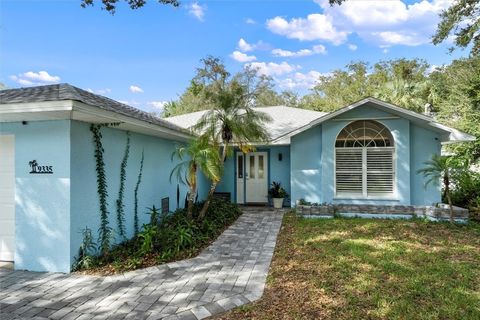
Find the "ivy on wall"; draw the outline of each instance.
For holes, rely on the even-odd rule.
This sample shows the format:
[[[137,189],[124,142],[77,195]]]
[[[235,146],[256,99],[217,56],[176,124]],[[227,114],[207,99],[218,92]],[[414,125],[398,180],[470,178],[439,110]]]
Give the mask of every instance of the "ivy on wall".
[[[112,230],[109,225],[108,214],[108,207],[107,203],[108,193],[107,181],[105,172],[104,151],[102,143],[102,137],[101,128],[106,124],[91,124],[90,129],[93,135],[95,164],[96,165],[97,187],[97,191],[99,196],[100,212],[99,242],[102,254],[107,254],[109,250],[112,234]]]
[[[124,216],[124,204],[123,202],[125,186],[126,174],[126,169],[128,161],[130,149],[130,134],[128,131],[126,132],[127,138],[126,145],[124,155],[120,167],[120,184],[119,188],[118,197],[116,201],[117,217],[117,221],[119,233],[120,237],[124,240],[126,239],[125,214]]]
[[[142,178],[144,159],[144,150],[142,150],[142,154],[140,163],[140,167],[138,176],[136,184],[134,191],[134,228],[135,236],[139,231],[138,210],[138,194],[139,188]]]

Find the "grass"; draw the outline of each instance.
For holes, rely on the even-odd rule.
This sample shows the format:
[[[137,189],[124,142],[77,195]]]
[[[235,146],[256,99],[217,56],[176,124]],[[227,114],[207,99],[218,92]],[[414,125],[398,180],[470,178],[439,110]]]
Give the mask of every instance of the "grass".
[[[480,225],[454,226],[448,224],[419,221],[348,219],[307,219],[288,214],[284,219],[267,283],[266,289],[262,299],[250,305],[235,309],[217,319],[434,319],[480,319]]]

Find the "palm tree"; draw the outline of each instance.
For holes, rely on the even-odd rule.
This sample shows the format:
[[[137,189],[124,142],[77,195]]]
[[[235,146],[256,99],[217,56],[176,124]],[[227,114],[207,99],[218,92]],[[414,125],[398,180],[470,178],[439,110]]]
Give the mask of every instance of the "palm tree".
[[[218,183],[222,174],[222,168],[218,154],[218,148],[214,145],[205,137],[200,137],[197,139],[192,141],[186,146],[179,146],[172,154],[172,160],[177,159],[181,161],[172,169],[170,176],[170,182],[174,174],[180,182],[188,186],[189,190],[187,197],[188,201],[187,210],[187,214],[190,219],[193,215],[193,205],[197,190],[197,180],[198,170],[201,170],[212,183]]]
[[[417,173],[423,175],[426,179],[425,186],[431,183],[437,183],[441,180],[443,181],[444,193],[447,199],[449,205],[450,211],[450,222],[453,223],[454,219],[453,206],[451,198],[451,190],[450,188],[453,177],[457,168],[451,158],[446,156],[442,156],[434,154],[431,160],[424,162],[425,166],[424,168],[418,170]]]
[[[264,113],[258,112],[253,109],[255,98],[268,84],[268,79],[257,76],[257,70],[248,69],[231,77],[218,58],[208,57],[202,60],[204,67],[197,70],[197,75],[192,82],[202,92],[205,102],[211,107],[192,129],[198,134],[207,137],[215,145],[220,146],[219,151],[222,168],[227,157],[231,152],[234,145],[238,146],[242,151],[247,152],[253,149],[252,143],[269,141],[269,136],[263,124],[272,119]],[[200,219],[204,217],[218,182],[213,180],[205,203],[199,215]]]

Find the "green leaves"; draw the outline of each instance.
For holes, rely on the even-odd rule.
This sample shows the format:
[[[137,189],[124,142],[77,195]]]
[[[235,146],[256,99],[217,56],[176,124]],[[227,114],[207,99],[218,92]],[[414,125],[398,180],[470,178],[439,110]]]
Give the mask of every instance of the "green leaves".
[[[125,221],[124,212],[124,206],[123,202],[125,186],[126,174],[126,169],[129,156],[130,146],[130,132],[126,132],[127,138],[124,156],[121,163],[120,168],[120,184],[119,188],[118,197],[116,201],[117,217],[117,222],[118,226],[119,234],[122,239],[126,239]]]
[[[138,193],[142,178],[143,171],[144,157],[144,150],[142,150],[142,154],[140,164],[139,173],[137,179],[137,180],[134,191],[134,228],[135,236],[139,231],[138,210]]]
[[[104,149],[102,143],[102,137],[101,128],[105,125],[101,124],[91,124],[90,129],[93,135],[94,148],[95,148],[94,154],[96,166],[97,186],[97,191],[99,196],[100,210],[100,222],[99,235],[100,249],[103,254],[107,254],[110,248],[112,236],[112,230],[110,226],[109,227],[108,213],[109,215],[107,201],[108,196],[104,157]]]
[[[300,106],[309,109],[330,112],[346,106],[369,96],[375,97],[411,110],[422,113],[424,104],[428,101],[429,83],[426,73],[428,65],[425,61],[417,59],[410,60],[402,59],[387,61],[381,61],[371,66],[367,63],[361,61],[348,64],[344,69],[336,69],[329,75],[320,76],[318,83],[314,88],[312,94],[304,96],[300,102]]]
[[[118,3],[123,0],[100,0],[102,4],[102,8],[113,15],[115,13]],[[140,8],[144,6],[147,0],[125,0],[123,1],[127,2],[131,9],[135,10]],[[159,3],[167,5],[171,5],[174,7],[178,7],[181,3],[177,0],[158,0]],[[81,0],[81,5],[84,9],[88,6],[93,6],[96,1],[94,0]]]
[[[454,36],[454,42],[457,47],[466,48],[470,45],[472,45],[470,52],[471,56],[478,56],[480,52],[480,7],[477,0],[459,0],[451,3],[453,4],[441,14],[441,20],[433,37],[432,42],[437,45],[443,42],[453,35]],[[452,47],[450,51],[455,50]]]

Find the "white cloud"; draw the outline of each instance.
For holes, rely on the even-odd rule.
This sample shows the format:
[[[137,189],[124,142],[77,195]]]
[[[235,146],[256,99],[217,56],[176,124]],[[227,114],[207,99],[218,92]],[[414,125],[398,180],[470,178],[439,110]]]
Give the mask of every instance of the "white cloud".
[[[118,102],[131,106],[138,108],[140,108],[142,104],[138,101],[134,100],[128,100],[130,101],[124,100],[118,100]]]
[[[311,14],[305,17],[293,18],[288,21],[282,17],[276,17],[267,21],[267,26],[272,32],[283,35],[289,38],[301,40],[322,40],[338,44],[345,42],[349,34],[355,33],[365,41],[384,47],[396,45],[402,45],[415,46],[429,43],[439,21],[439,14],[451,5],[452,0],[417,0],[413,3],[408,4],[400,0],[367,0],[345,1],[342,5],[330,6],[327,0],[315,0],[324,12]]]
[[[425,70],[425,74],[428,75],[433,72],[437,71],[441,71],[442,70],[442,66],[437,65],[433,64],[430,67]]]
[[[129,88],[130,92],[135,93],[143,93],[144,91],[143,89],[138,86],[134,85],[131,85]]]
[[[254,48],[254,47],[242,38],[238,41],[238,45],[237,45],[239,50],[246,52],[252,51]]]
[[[243,52],[248,52],[256,50],[268,50],[270,49],[270,45],[261,41],[256,42],[255,44],[251,44],[242,38],[238,41],[237,45],[237,49],[238,49]]]
[[[206,9],[206,7],[198,4],[198,2],[194,2],[187,7],[188,9],[189,14],[193,16],[198,19],[198,20],[203,22]]]
[[[425,43],[425,39],[417,33],[413,31],[405,33],[401,32],[387,31],[381,32],[373,32],[372,35],[376,36],[381,40],[382,46],[400,45],[415,46]]]
[[[325,46],[321,45],[316,45],[309,49],[303,49],[296,51],[292,51],[280,49],[276,49],[272,50],[272,54],[277,57],[300,57],[309,56],[317,54],[326,54],[327,52]]]
[[[150,101],[152,102],[148,102],[147,105],[156,111],[160,111],[159,112],[163,111],[163,110],[165,106],[168,102],[166,101]]]
[[[234,51],[230,56],[230,57],[239,62],[248,62],[255,61],[257,58],[255,56],[251,55],[250,56],[246,54],[239,51]]]
[[[247,18],[245,21],[246,25],[247,24],[253,25],[257,23],[256,22],[255,20],[251,18]]]
[[[94,93],[103,95],[111,93],[111,89],[110,88],[106,88],[102,89],[94,90],[90,88],[88,88],[85,90],[91,93]]]
[[[348,47],[348,49],[352,51],[356,51],[358,47],[357,45],[353,44],[349,44]]]
[[[103,95],[106,94],[107,94],[111,93],[111,89],[109,88],[105,88],[103,89],[98,89],[96,92]]]
[[[319,77],[323,74],[317,71],[310,71],[307,73],[303,73],[297,72],[291,76],[281,80],[278,80],[278,84],[280,88],[289,90],[302,89],[311,89],[317,84]]]
[[[29,71],[24,73],[10,76],[11,79],[21,85],[30,86],[50,84],[56,83],[60,82],[61,78],[57,76],[50,75],[47,71],[41,71],[37,72]]]
[[[325,40],[331,42],[336,45],[340,44],[346,41],[348,33],[344,31],[340,31],[335,28],[331,16],[322,14],[309,14],[306,19],[304,18],[295,18],[288,21],[285,18],[278,16],[267,21],[267,28],[274,33],[286,36],[288,38],[297,39],[302,41],[309,40]]]
[[[253,62],[245,65],[257,70],[258,73],[262,75],[273,76],[278,76],[290,73],[298,69],[300,67],[291,65],[286,62],[282,62],[279,64],[271,62],[266,63],[264,62]]]

